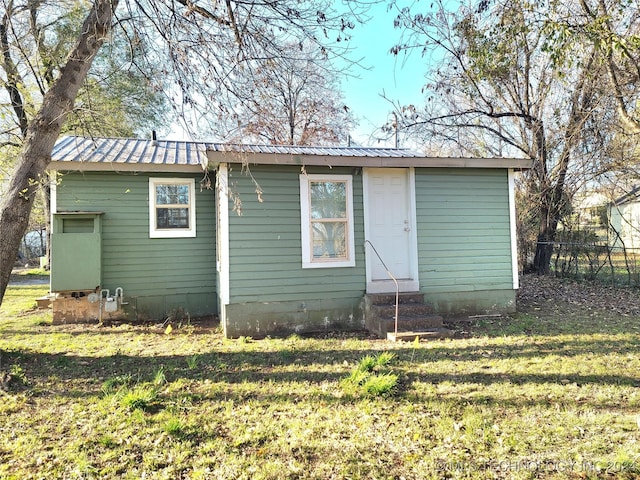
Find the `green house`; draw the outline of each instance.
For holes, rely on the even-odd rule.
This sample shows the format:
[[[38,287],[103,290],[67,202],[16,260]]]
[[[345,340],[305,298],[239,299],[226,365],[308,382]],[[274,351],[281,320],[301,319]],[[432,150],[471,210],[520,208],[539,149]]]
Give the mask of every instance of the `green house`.
[[[337,329],[361,329],[367,325],[367,295],[410,292],[426,302],[436,314],[513,312],[518,284],[515,226],[514,173],[529,166],[529,161],[516,159],[429,158],[409,150],[376,148],[267,146],[124,139],[62,137],[54,149],[50,168],[57,173],[52,188],[53,217],[51,291],[55,294],[54,317],[66,321],[119,316],[132,320],[161,320],[173,316],[218,316],[227,336],[259,336]]]

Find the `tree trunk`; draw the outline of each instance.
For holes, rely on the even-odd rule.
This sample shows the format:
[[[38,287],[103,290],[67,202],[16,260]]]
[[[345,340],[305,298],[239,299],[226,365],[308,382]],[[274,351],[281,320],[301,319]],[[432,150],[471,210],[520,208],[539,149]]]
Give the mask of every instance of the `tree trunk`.
[[[534,259],[533,264],[534,271],[539,275],[546,275],[550,273],[550,262],[553,254],[554,244],[553,237],[556,235],[551,235],[550,232],[545,231],[538,234]]]
[[[28,127],[27,134],[7,191],[2,201],[0,213],[0,305],[3,298],[19,248],[21,240],[27,230],[30,213],[39,184],[47,181],[46,169],[51,159],[51,153],[66,118],[72,108],[80,87],[84,81],[94,58],[110,31],[112,19],[118,0],[95,0],[91,10],[85,20],[78,40],[58,78],[44,97],[41,108]]]
[[[43,266],[46,270],[50,270],[51,248],[51,233],[52,227],[51,204],[51,178],[47,175],[46,181],[47,183],[43,185],[43,190],[44,202],[43,200],[45,219],[45,234],[44,249],[45,263]],[[53,178],[56,178],[54,173]]]
[[[560,214],[562,207],[559,200],[555,198],[556,193],[554,188],[546,191],[546,198],[541,201],[540,219],[535,254],[533,262],[533,267],[535,272],[540,275],[546,275],[550,273],[550,264],[553,252],[558,224],[559,224]]]

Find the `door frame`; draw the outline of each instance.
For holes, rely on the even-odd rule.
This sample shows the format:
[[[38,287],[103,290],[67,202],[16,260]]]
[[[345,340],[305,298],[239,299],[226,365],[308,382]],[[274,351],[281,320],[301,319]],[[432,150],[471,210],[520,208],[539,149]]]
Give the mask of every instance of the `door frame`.
[[[398,280],[399,292],[414,292],[419,291],[417,236],[415,181],[415,171],[413,167],[405,168],[399,167],[385,168],[363,167],[363,204],[365,240],[369,238],[371,230],[370,219],[371,215],[369,184],[371,170],[383,171],[402,170],[406,173],[407,185],[407,203],[409,211],[407,213],[410,224],[409,249],[408,255],[410,278]],[[366,281],[366,293],[388,293],[395,292],[395,284],[391,279],[372,281],[373,262],[376,256],[369,245],[365,243]]]

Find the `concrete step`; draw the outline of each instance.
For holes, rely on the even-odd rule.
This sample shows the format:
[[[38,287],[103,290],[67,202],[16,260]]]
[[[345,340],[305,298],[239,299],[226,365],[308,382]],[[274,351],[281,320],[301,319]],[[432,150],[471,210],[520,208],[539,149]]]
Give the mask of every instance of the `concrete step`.
[[[432,340],[436,339],[449,338],[453,336],[453,332],[445,328],[434,328],[434,329],[398,332],[396,335],[393,331],[387,332],[387,340],[394,341],[402,341],[409,342],[414,341],[417,337],[419,341],[426,340]]]
[[[398,331],[412,331],[443,327],[443,318],[438,315],[400,315],[398,319]],[[385,329],[387,332],[395,330],[395,321],[393,317],[388,317],[383,320]]]
[[[400,294],[398,300],[398,332],[422,332],[439,330],[441,334],[444,330],[442,317],[433,313],[433,306],[424,302],[424,295],[418,292]],[[385,338],[388,332],[395,332],[396,296],[394,292],[384,294],[367,294],[364,299],[365,317],[366,328],[381,338]]]
[[[372,305],[395,305],[396,297],[395,293],[387,293],[383,294],[367,294]],[[424,303],[424,295],[419,292],[404,292],[399,294],[398,298],[399,304]]]
[[[433,308],[431,305],[423,303],[407,303],[398,305],[398,316],[428,316],[433,314]],[[395,317],[395,304],[393,305],[372,305],[371,308],[373,313],[381,318],[390,318]]]
[[[36,299],[37,307],[39,309],[46,309],[51,307],[51,299],[48,295],[46,296],[40,297]]]

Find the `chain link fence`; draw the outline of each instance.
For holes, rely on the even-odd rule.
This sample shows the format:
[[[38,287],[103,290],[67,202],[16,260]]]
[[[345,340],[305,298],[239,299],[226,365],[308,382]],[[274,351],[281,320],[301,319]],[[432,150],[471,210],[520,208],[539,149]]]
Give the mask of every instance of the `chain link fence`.
[[[597,281],[614,285],[640,286],[640,249],[632,249],[608,245],[601,242],[592,242],[584,243],[559,241],[553,243],[553,253],[550,265],[551,271],[555,276],[560,277]]]

